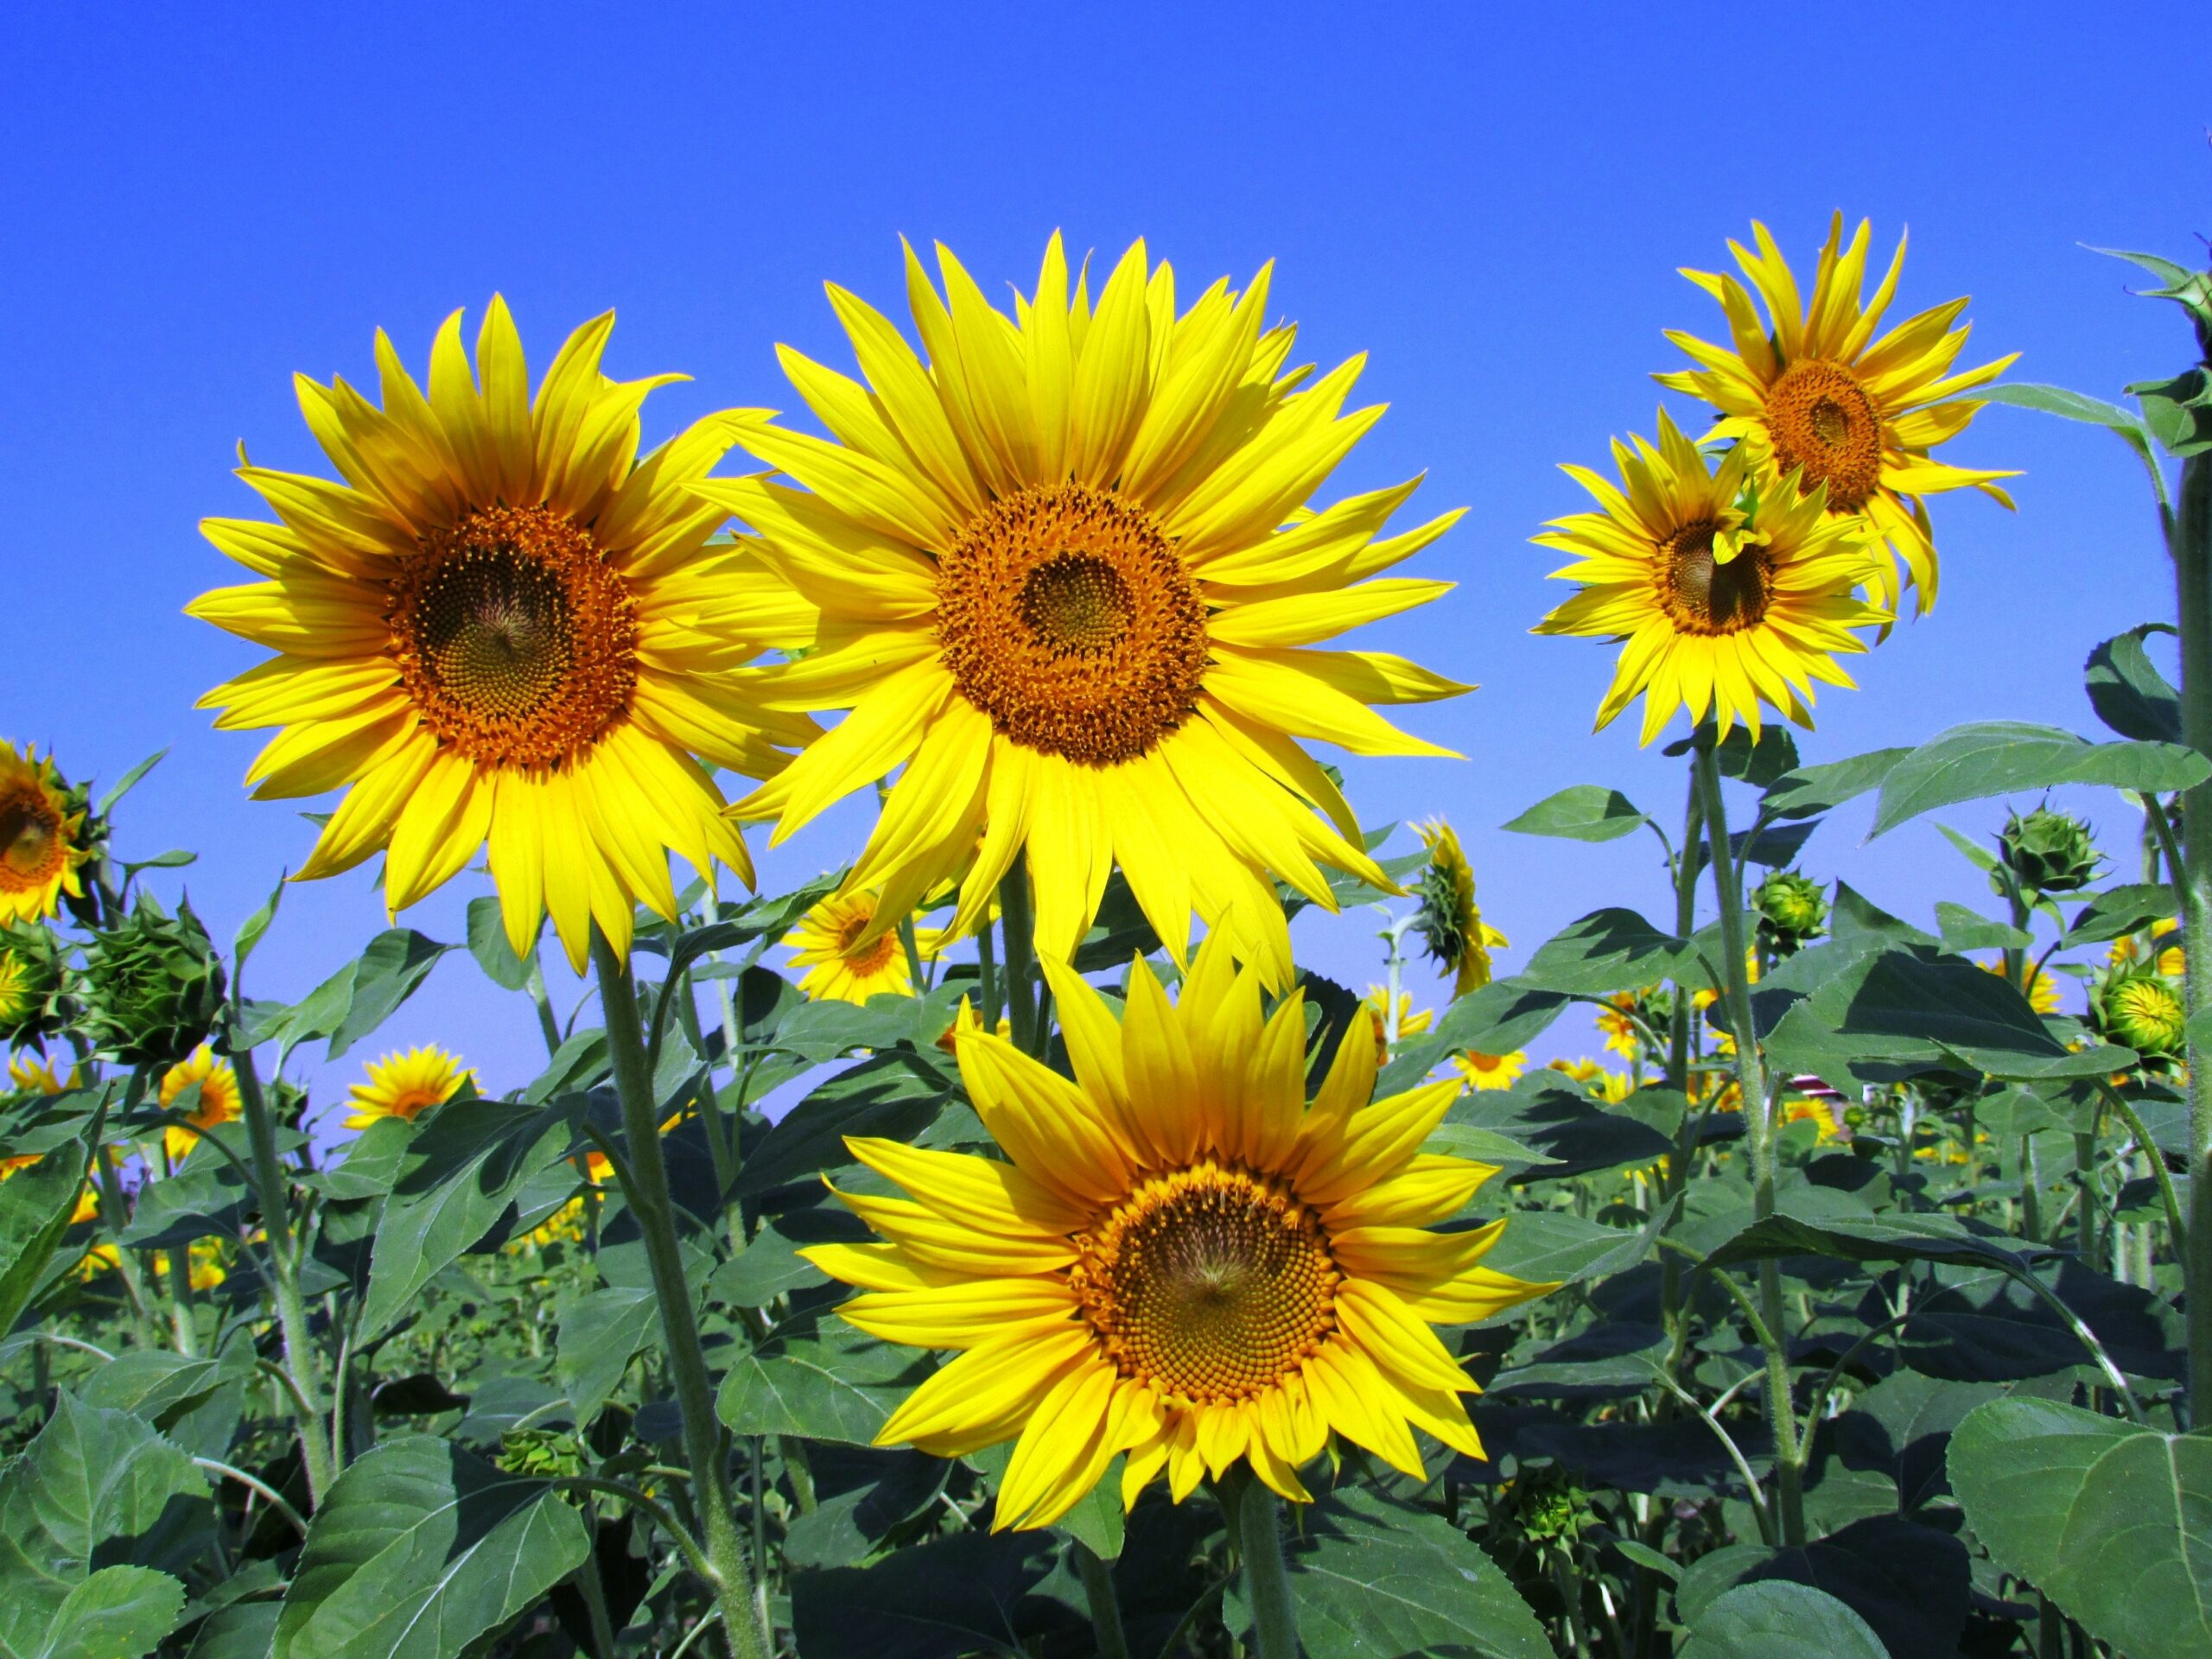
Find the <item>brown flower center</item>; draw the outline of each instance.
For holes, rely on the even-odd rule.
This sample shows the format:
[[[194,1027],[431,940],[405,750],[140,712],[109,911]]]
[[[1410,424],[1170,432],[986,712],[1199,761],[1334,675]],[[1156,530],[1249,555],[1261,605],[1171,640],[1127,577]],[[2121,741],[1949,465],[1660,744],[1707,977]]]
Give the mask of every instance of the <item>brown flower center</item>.
[[[1080,1255],[1069,1277],[1091,1326],[1121,1372],[1172,1398],[1217,1402],[1244,1400],[1278,1384],[1309,1357],[1335,1329],[1334,1292],[1340,1277],[1319,1222],[1284,1183],[1210,1161],[1146,1180],[1094,1230],[1076,1239]]]
[[[1827,485],[1827,505],[1839,512],[1857,512],[1878,487],[1882,458],[1883,429],[1880,417],[1866,392],[1849,372],[1835,363],[1814,359],[1790,365],[1770,389],[1766,397],[1766,417],[1777,461],[1784,474],[1802,466],[1808,493],[1816,483]]]
[[[578,760],[627,714],[637,678],[635,607],[626,583],[607,563],[588,531],[547,507],[476,509],[448,530],[430,531],[391,584],[385,615],[403,683],[432,734],[481,767],[545,768]]]
[[[1656,564],[1657,599],[1678,632],[1705,636],[1729,634],[1756,626],[1763,618],[1774,595],[1771,557],[1758,546],[1747,546],[1725,564],[1715,557],[1713,543],[1718,526],[1707,520],[1681,527],[1661,549]]]
[[[42,887],[60,874],[67,852],[62,819],[43,789],[34,781],[17,781],[0,795],[0,890],[21,891]]]
[[[1027,490],[996,501],[973,522],[940,563],[938,632],[944,658],[963,696],[991,716],[995,730],[1026,747],[1090,766],[1113,766],[1146,754],[1194,711],[1207,660],[1205,607],[1190,572],[1148,514],[1116,493],[1070,485]]]
[[[863,911],[839,925],[836,936],[837,950],[847,967],[857,976],[867,976],[880,971],[889,963],[894,952],[903,949],[895,931],[887,931],[870,944],[856,951],[853,946],[874,920],[873,911]]]

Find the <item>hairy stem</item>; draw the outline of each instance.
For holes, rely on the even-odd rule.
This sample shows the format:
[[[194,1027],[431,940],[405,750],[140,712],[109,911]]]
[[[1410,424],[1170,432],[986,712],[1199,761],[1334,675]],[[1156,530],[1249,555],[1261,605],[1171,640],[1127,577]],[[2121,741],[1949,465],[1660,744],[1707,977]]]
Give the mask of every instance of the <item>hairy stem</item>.
[[[2206,1014],[2212,1009],[2212,780],[2188,790],[2182,798],[2183,884],[2186,996],[2189,1011],[2190,1213],[2184,1271],[2191,1427],[2212,1420],[2212,1055],[2205,1040]],[[2212,760],[2212,454],[2198,454],[2183,462],[2171,549],[2176,567],[2182,677],[2181,696],[2183,736],[2189,745]]]
[[[1278,1498],[1266,1485],[1241,1465],[1225,1474],[1219,1490],[1238,1548],[1254,1622],[1253,1650],[1256,1659],[1298,1659],[1300,1649],[1294,1602],[1281,1539]]]

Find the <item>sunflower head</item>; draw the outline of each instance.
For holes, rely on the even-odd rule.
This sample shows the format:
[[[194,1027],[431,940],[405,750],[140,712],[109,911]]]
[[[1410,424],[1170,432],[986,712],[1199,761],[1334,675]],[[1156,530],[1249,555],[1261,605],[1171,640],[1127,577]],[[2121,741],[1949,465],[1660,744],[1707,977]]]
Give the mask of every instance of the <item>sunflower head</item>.
[[[886,1340],[959,1352],[896,1409],[877,1439],[954,1457],[1012,1438],[1017,1442],[998,1494],[996,1526],[1044,1526],[1068,1512],[1124,1453],[1124,1503],[1164,1472],[1176,1499],[1242,1460],[1275,1492],[1306,1500],[1298,1471],[1338,1434],[1411,1474],[1422,1467],[1414,1428],[1470,1455],[1482,1455],[1460,1398],[1474,1386],[1430,1327],[1478,1320],[1547,1290],[1479,1266],[1503,1224],[1462,1233],[1427,1230],[1459,1210],[1493,1169],[1421,1149],[1460,1089],[1456,1079],[1370,1101],[1379,1050],[1362,1035],[1343,1041],[1317,1097],[1305,1099],[1305,1011],[1298,991],[1264,1013],[1256,970],[1236,969],[1217,934],[1199,950],[1175,1005],[1141,959],[1132,967],[1122,1018],[1069,968],[1047,961],[1074,1075],[1065,1077],[987,1032],[969,1032],[956,1046],[964,1088],[1004,1160],[925,1151],[886,1140],[849,1140],[853,1156],[908,1196],[840,1195],[883,1242],[817,1246],[804,1253],[826,1273],[863,1289],[840,1309],[850,1324]]]
[[[50,758],[40,759],[35,745],[18,752],[11,743],[0,739],[0,924],[40,921],[56,913],[63,896],[79,897],[83,891],[79,869],[93,855],[86,841],[86,813],[79,791],[72,791]]]
[[[874,995],[912,995],[915,988],[904,945],[893,923],[879,928],[876,924],[882,909],[880,892],[847,889],[830,896],[810,908],[781,943],[794,950],[793,965],[805,969],[799,987],[808,998],[864,1003]],[[939,930],[917,929],[918,953],[928,960],[943,946],[944,936]]]
[[[1492,976],[1491,949],[1506,947],[1510,941],[1484,922],[1475,899],[1475,883],[1470,863],[1452,828],[1440,818],[1414,828],[1430,853],[1416,888],[1421,905],[1413,925],[1442,971],[1453,976],[1455,998],[1488,983]]]
[[[223,1006],[227,979],[220,955],[187,901],[181,901],[176,915],[170,915],[143,888],[128,915],[114,928],[94,933],[86,946],[80,983],[84,1027],[102,1053],[128,1065],[170,1064],[189,1052],[210,1033]]]
[[[411,1121],[447,1102],[465,1086],[474,1086],[474,1074],[463,1067],[457,1057],[434,1045],[391,1053],[367,1065],[365,1080],[352,1086],[350,1092],[351,1114],[343,1121],[345,1128],[365,1129],[389,1117]]]
[[[899,772],[843,893],[874,893],[894,916],[950,880],[960,884],[951,932],[965,936],[1018,856],[1027,858],[1039,949],[1065,960],[1087,935],[1115,863],[1178,966],[1187,965],[1192,913],[1229,932],[1276,987],[1294,977],[1277,880],[1332,908],[1323,864],[1381,882],[1338,788],[1302,746],[1320,740],[1362,753],[1445,753],[1388,725],[1373,706],[1434,700],[1468,689],[1393,656],[1313,647],[1359,624],[1429,601],[1449,584],[1381,575],[1435,539],[1458,514],[1378,539],[1412,485],[1308,505],[1381,410],[1345,410],[1360,362],[1316,377],[1289,365],[1293,330],[1266,326],[1269,272],[1239,291],[1224,279],[1179,306],[1175,272],[1136,245],[1095,292],[1052,238],[1034,292],[1001,312],[947,249],[934,278],[909,249],[906,284],[920,354],[890,320],[843,289],[830,289],[863,380],[783,350],[785,369],[833,442],[754,422],[740,441],[786,478],[715,479],[696,487],[758,531],[760,553],[822,613],[809,654],[760,675],[764,696],[778,708],[852,713],[734,812],[775,821],[779,841],[846,794]]]
[[[1871,298],[1864,291],[1871,226],[1862,220],[1847,248],[1838,213],[1819,260],[1811,294],[1802,299],[1788,262],[1764,225],[1753,224],[1757,251],[1728,244],[1743,276],[1686,270],[1683,273],[1723,307],[1732,340],[1720,346],[1675,330],[1667,334],[1698,366],[1655,376],[1662,385],[1702,398],[1718,411],[1713,436],[1735,441],[1759,471],[1772,478],[1799,472],[1832,513],[1861,518],[1890,556],[1878,558],[1866,577],[1887,611],[1894,611],[1907,584],[1923,613],[1936,599],[1939,569],[1923,497],[1970,486],[2010,506],[1997,481],[2012,474],[1961,467],[1934,461],[1931,451],[1963,431],[1982,404],[1958,395],[1993,381],[2014,360],[2012,356],[1958,373],[1952,367],[1971,330],[1956,324],[1968,302],[1962,298],[1921,313],[1875,337],[1901,276],[1904,240]]]
[[[735,671],[768,648],[809,643],[812,613],[746,549],[708,543],[725,515],[688,492],[731,446],[738,417],[712,415],[640,459],[640,404],[668,376],[619,383],[601,372],[611,315],[577,329],[532,390],[519,338],[504,302],[493,298],[470,360],[456,312],[436,336],[426,396],[380,332],[375,343],[382,407],[343,381],[297,380],[302,410],[343,482],[245,467],[239,475],[273,507],[279,523],[210,518],[204,533],[264,581],[204,594],[189,611],[278,654],[203,696],[223,728],[282,728],[247,774],[261,796],[295,797],[346,788],[301,878],[335,874],[384,851],[385,899],[396,912],[457,874],[486,843],[511,944],[526,952],[549,909],[573,963],[582,964],[594,925],[626,949],[638,904],[672,917],[671,849],[707,875],[721,862],[750,880],[750,865],[702,761],[766,777],[817,730],[808,720],[762,709]]]
[[[1766,877],[1750,896],[1760,918],[1758,927],[1763,940],[1777,957],[1789,957],[1826,929],[1828,907],[1825,889],[1816,881],[1796,872],[1777,871]]]
[[[2012,812],[1999,838],[1999,850],[2003,864],[2026,893],[2067,893],[2079,891],[2094,882],[2107,858],[2095,846],[2094,828],[2073,816],[2040,806],[2024,817]],[[2008,891],[2004,880],[1993,874],[1992,886],[2001,896]]]
[[[190,1107],[182,1122],[170,1125],[165,1131],[165,1147],[173,1161],[188,1154],[204,1131],[223,1123],[237,1121],[240,1115],[241,1099],[236,1072],[228,1063],[217,1060],[210,1046],[203,1042],[185,1059],[166,1069],[158,1088],[159,1104],[165,1109],[172,1108],[188,1087],[198,1085],[197,1103]]]
[[[36,1042],[60,1028],[65,1014],[60,1003],[67,978],[59,944],[52,931],[41,925],[0,925],[0,1040],[13,1045]]]
[[[2188,1017],[2185,1001],[2172,983],[2161,976],[2138,971],[2117,975],[2101,988],[2097,1001],[2101,1026],[2115,1040],[2148,1057],[2171,1057],[2183,1052]]]
[[[1478,1092],[1510,1090],[1525,1069],[1527,1059],[1525,1052],[1517,1050],[1500,1056],[1465,1051],[1454,1056],[1453,1062],[1465,1086]]]

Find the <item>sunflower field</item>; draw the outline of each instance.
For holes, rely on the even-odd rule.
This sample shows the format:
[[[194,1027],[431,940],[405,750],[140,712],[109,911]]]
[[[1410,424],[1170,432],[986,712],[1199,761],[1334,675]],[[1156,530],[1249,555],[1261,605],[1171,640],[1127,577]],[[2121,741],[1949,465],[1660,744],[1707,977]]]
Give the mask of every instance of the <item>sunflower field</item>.
[[[12,734],[0,753],[0,1655],[10,1659],[665,1659],[1480,1656],[1482,1659],[2189,1659],[2212,1648],[2212,274],[2130,253],[2175,321],[2174,373],[2112,404],[1967,357],[1965,299],[1913,309],[1906,267],[1838,215],[1823,245],[1788,251],[1762,226],[1694,283],[1654,426],[1565,471],[1557,518],[1529,531],[1566,595],[1535,631],[1582,639],[1596,715],[1680,761],[1681,796],[1638,803],[1601,780],[1502,808],[1519,835],[1652,846],[1650,884],[1517,949],[1484,920],[1455,817],[1490,810],[1437,769],[1433,818],[1364,819],[1329,755],[1449,757],[1391,715],[1471,689],[1355,636],[1411,607],[1476,603],[1442,578],[1457,511],[1412,505],[1419,480],[1346,495],[1330,480],[1382,413],[1354,397],[1363,361],[1302,362],[1268,270],[1195,289],[1144,244],[1088,261],[1050,239],[1033,284],[997,305],[950,251],[904,254],[904,315],[832,286],[849,364],[780,353],[801,416],[729,409],[642,448],[652,378],[608,377],[609,315],[534,359],[503,300],[414,346],[374,335],[375,385],[297,380],[321,472],[238,467],[255,506],[201,527],[244,575],[189,608],[259,654],[200,702],[219,728],[266,734],[245,777],[255,797],[310,803],[320,839],[233,938],[210,937],[130,791]],[[2099,645],[2084,672],[2102,732],[1931,720],[1874,753],[1826,753],[1809,735],[1815,694],[1878,696],[1881,644],[1936,601],[1946,497],[2005,488],[1944,448],[1995,404],[2104,428],[2140,458],[2153,499],[2124,556],[2171,563],[2175,608]],[[1915,919],[1797,866],[1826,817],[1871,800],[1875,834],[1970,803],[2003,828],[1952,841],[1955,899]],[[542,1072],[499,1093],[452,1047],[378,1041],[442,963],[526,1001],[544,1038]],[[292,882],[369,879],[359,953],[321,984],[277,984],[253,962]],[[841,804],[867,824],[839,868],[791,892],[761,892],[753,858]],[[1379,939],[1367,988],[1302,968],[1288,923],[1313,906],[1368,921]],[[450,883],[466,891],[466,938],[433,939],[401,914]],[[2103,791],[2101,830],[2051,801]]]

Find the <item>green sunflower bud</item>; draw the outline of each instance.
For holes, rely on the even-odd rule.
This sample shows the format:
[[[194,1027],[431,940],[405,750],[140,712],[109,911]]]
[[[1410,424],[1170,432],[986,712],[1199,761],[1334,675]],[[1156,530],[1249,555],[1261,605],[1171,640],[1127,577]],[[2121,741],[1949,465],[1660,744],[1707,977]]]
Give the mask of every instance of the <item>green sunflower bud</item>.
[[[2158,975],[2139,971],[2119,975],[2107,982],[2095,1000],[2101,1028],[2113,1040],[2147,1056],[2171,1056],[2182,1052],[2188,1015],[2185,1002],[2172,983]]]
[[[226,982],[221,957],[187,903],[171,918],[149,894],[142,892],[130,914],[118,928],[95,933],[86,949],[82,982],[83,1025],[101,1053],[127,1065],[165,1065],[182,1058],[210,1034],[223,1006]]]
[[[2094,880],[2105,858],[2096,849],[2091,827],[2068,815],[2040,807],[2024,818],[2012,814],[1999,840],[2002,861],[2026,893],[2062,893],[2080,891]],[[1993,875],[1993,887],[2001,894],[2005,891],[2003,882]]]
[[[12,1046],[33,1043],[60,1028],[65,1020],[60,1005],[64,975],[59,944],[53,934],[43,925],[0,927],[0,1040]]]
[[[1752,901],[1760,914],[1759,932],[1777,955],[1789,956],[1826,928],[1828,907],[1823,887],[1811,879],[1796,872],[1778,872],[1770,874],[1752,893]]]
[[[582,1439],[574,1431],[528,1428],[511,1431],[503,1435],[496,1461],[499,1467],[510,1474],[545,1478],[572,1478],[582,1474],[586,1467]]]

